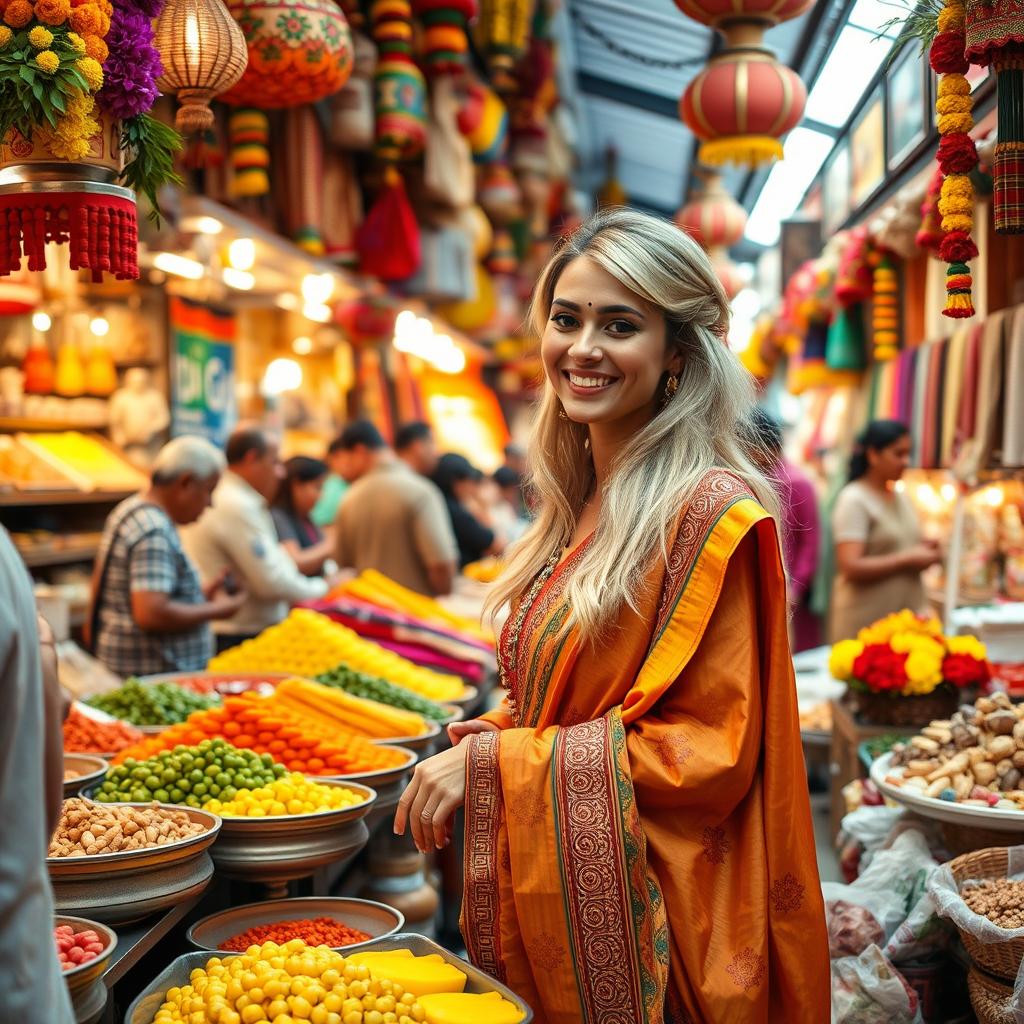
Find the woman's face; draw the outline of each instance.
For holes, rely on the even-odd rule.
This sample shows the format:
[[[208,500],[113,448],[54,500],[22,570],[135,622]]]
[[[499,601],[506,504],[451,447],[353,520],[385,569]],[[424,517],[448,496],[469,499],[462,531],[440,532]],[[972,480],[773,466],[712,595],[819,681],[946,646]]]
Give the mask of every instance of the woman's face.
[[[872,470],[880,479],[886,482],[894,482],[900,479],[909,465],[912,448],[910,435],[906,435],[895,442],[881,449],[868,449],[868,460]]]
[[[323,477],[308,481],[294,480],[291,483],[293,505],[297,514],[301,516],[308,517],[321,495],[324,483]]]
[[[587,256],[568,263],[555,285],[541,349],[545,372],[569,419],[584,424],[616,424],[638,430],[657,411],[661,378],[666,371],[678,372],[680,356],[669,351],[666,341],[666,324],[662,310],[636,295]]]

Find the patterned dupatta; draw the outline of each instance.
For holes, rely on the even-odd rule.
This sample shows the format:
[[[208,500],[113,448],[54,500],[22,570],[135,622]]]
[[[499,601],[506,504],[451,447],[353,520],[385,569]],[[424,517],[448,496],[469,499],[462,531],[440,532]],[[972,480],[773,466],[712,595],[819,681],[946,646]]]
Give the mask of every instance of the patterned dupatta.
[[[565,591],[587,542],[560,564],[502,636],[503,660],[517,699],[514,719],[507,708],[489,716],[501,729],[467,739],[466,874],[462,927],[472,961],[516,989],[533,1006],[538,1024],[770,1024],[820,1024],[828,1018],[828,959],[787,637],[784,581],[773,523],[738,478],[718,470],[708,474],[678,524],[668,560],[653,567],[636,603],[597,646],[584,644],[566,626]]]

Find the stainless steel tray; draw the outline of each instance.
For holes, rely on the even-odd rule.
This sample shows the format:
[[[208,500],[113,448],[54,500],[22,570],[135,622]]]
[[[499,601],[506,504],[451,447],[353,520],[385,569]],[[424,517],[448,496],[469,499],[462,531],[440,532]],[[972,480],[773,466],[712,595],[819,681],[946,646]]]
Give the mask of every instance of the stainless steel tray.
[[[378,798],[375,790],[357,783],[317,777],[315,781],[324,785],[343,786],[364,796],[362,803],[341,810],[302,815],[254,818],[224,817],[219,837],[212,850],[212,856],[219,872],[229,877],[252,881],[281,883],[313,874],[317,868],[353,857],[368,841],[369,835],[365,819]]]
[[[249,904],[229,909],[206,917],[192,925],[187,934],[188,941],[199,949],[217,953],[221,944],[253,927],[288,920],[327,917],[372,935],[370,940],[336,948],[337,952],[348,953],[370,947],[375,940],[399,932],[404,925],[404,916],[392,907],[374,901],[352,898],[324,897],[308,897],[276,900]]]
[[[386,938],[375,940],[363,947],[364,951],[382,951],[407,948],[417,955],[436,953],[465,973],[467,977],[466,991],[476,993],[495,991],[514,1004],[524,1013],[523,1024],[531,1024],[533,1017],[532,1010],[520,997],[485,973],[424,936],[411,933],[397,933]],[[124,1018],[124,1024],[151,1024],[163,1001],[165,993],[172,987],[179,987],[187,983],[191,971],[206,964],[212,953],[207,951],[181,955],[155,978],[130,1006]]]
[[[426,720],[429,731],[417,736],[391,737],[372,742],[379,746],[388,746],[397,745],[409,750],[416,751],[420,756],[429,755],[432,751],[435,743],[441,732],[441,725],[431,720]]]
[[[106,760],[98,754],[64,753],[63,758],[64,769],[79,771],[80,775],[72,779],[64,780],[63,785],[63,795],[65,799],[78,794],[82,789],[99,783],[105,775],[109,766]]]
[[[169,809],[186,812],[192,820],[205,824],[208,830],[198,835],[172,844],[146,849],[79,857],[47,858],[47,866],[54,894],[55,908],[60,913],[80,913],[92,920],[113,924],[133,922],[171,906],[205,889],[213,875],[213,863],[208,852],[221,830],[221,818],[208,812],[186,807],[160,805]],[[150,804],[131,804],[146,808]]]

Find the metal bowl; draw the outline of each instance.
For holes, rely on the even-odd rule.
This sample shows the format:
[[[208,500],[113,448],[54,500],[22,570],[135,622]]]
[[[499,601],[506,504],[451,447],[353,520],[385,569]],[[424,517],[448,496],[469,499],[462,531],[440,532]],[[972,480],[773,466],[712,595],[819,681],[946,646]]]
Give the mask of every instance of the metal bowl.
[[[96,1019],[106,1006],[107,990],[102,978],[117,943],[117,936],[111,929],[101,923],[78,917],[55,915],[54,926],[71,925],[76,931],[95,930],[104,941],[104,950],[95,959],[62,972],[69,992],[77,1024],[85,1024]]]
[[[426,732],[416,736],[391,737],[373,741],[377,746],[388,746],[397,745],[409,750],[415,751],[421,756],[429,756],[441,731],[441,725],[434,721],[425,719],[428,728]]]
[[[63,912],[82,911],[92,919],[112,924],[122,924],[137,921],[172,906],[205,889],[213,875],[213,863],[208,852],[220,832],[222,819],[211,813],[188,807],[159,805],[169,810],[184,811],[192,821],[205,825],[207,831],[184,840],[154,848],[78,857],[46,858],[57,911]],[[152,804],[134,803],[119,806],[148,807]]]
[[[466,708],[458,705],[446,702],[441,702],[440,707],[447,712],[447,717],[438,723],[443,727],[450,724],[464,720],[466,713]]]
[[[419,759],[417,753],[402,747],[387,747],[398,750],[407,755],[405,763],[392,768],[335,777],[340,781],[372,786],[377,794],[377,799],[367,825],[372,829],[393,811],[409,780],[410,774]]]
[[[81,773],[74,778],[65,780],[63,784],[63,798],[73,797],[85,787],[98,783],[105,775],[109,766],[102,756],[96,755],[65,753],[63,757],[64,770],[73,770]]]
[[[366,845],[369,835],[365,820],[378,796],[370,787],[347,781],[310,776],[310,781],[332,786],[343,786],[364,796],[363,801],[353,807],[309,814],[268,817],[224,817],[219,837],[212,851],[213,860],[219,872],[228,877],[254,882],[280,883],[309,876],[318,868],[339,861],[348,861]]]
[[[370,940],[334,948],[339,952],[353,952],[368,946],[376,939],[396,933],[404,927],[404,916],[398,911],[382,903],[355,898],[310,897],[277,900],[250,904],[229,909],[209,916],[193,924],[186,934],[189,942],[198,949],[218,952],[221,944],[253,927],[289,920],[327,917],[369,934]]]
[[[189,685],[189,680],[202,680],[211,682],[214,691],[223,695],[236,694],[250,690],[271,692],[278,682],[291,678],[296,678],[295,674],[282,673],[218,672],[201,671],[189,673],[167,673],[141,677],[140,682],[147,685],[163,682],[170,682],[195,692],[208,693],[212,691],[201,690]]]
[[[521,1024],[531,1024],[534,1018],[531,1008],[515,993],[473,965],[457,957],[446,949],[421,935],[409,933],[396,933],[366,944],[364,950],[385,951],[408,948],[415,956],[436,954],[466,975],[465,992],[484,993],[495,991],[519,1008],[524,1015]],[[180,956],[165,968],[140,994],[130,1006],[124,1018],[124,1024],[151,1024],[169,989],[187,984],[191,972],[206,965],[211,956],[209,950]]]
[[[464,713],[478,701],[479,697],[479,689],[475,686],[468,684],[467,683],[462,694],[459,698],[450,699],[444,702],[462,708]]]

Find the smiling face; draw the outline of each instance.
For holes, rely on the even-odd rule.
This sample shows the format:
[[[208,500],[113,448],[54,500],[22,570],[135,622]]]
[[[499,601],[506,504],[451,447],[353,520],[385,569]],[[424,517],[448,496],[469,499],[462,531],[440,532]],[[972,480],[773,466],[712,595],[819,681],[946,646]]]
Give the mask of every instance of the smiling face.
[[[678,373],[681,356],[667,345],[665,315],[660,308],[636,295],[588,256],[570,261],[555,283],[541,350],[545,371],[569,419],[589,425],[615,425],[630,433],[641,428],[657,412],[663,373]]]

